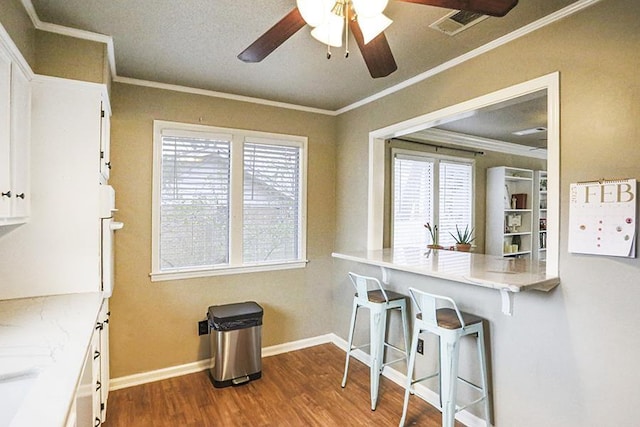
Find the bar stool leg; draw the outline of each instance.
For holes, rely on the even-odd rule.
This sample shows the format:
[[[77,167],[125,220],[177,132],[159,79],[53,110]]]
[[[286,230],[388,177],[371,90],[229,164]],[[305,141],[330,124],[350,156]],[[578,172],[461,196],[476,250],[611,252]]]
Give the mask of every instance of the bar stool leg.
[[[421,332],[419,328],[414,326],[414,328],[409,352],[409,356],[407,370],[407,378],[405,388],[405,394],[402,415],[399,425],[401,427],[403,427],[405,423],[408,408],[409,398],[411,391],[413,380],[413,375],[417,350],[418,339]]]
[[[454,423],[456,408],[456,395],[458,368],[459,348],[459,337],[455,334],[446,334],[441,337],[441,344],[440,348],[441,354],[440,358],[441,362],[441,388],[440,393],[442,397],[442,427],[454,427]]]
[[[349,333],[347,350],[346,355],[345,367],[344,374],[341,386],[343,389],[346,385],[348,372],[349,363],[353,344],[353,339],[356,321],[358,306],[357,302],[354,299]]]
[[[404,339],[405,351],[405,357],[406,357],[405,361],[407,364],[409,360],[410,348],[410,339],[408,325],[408,313],[406,305],[406,302],[403,301],[400,308],[402,318],[403,328]]]
[[[387,312],[386,307],[379,310],[371,309],[370,322],[370,340],[371,344],[370,351],[371,360],[370,373],[370,383],[371,405],[372,410],[376,410],[380,377],[383,363],[384,346]]]
[[[486,350],[484,336],[484,326],[482,325],[479,329],[477,339],[477,344],[479,361],[481,372],[481,380],[483,393],[485,418],[486,427],[491,427],[491,419],[490,404],[488,388],[488,377],[486,355]]]

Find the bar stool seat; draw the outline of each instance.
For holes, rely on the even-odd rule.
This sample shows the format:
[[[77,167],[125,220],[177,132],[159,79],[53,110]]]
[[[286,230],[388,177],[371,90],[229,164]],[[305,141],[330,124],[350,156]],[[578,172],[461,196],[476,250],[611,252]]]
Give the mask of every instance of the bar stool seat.
[[[407,378],[402,416],[399,425],[404,427],[409,399],[413,384],[438,376],[440,381],[440,409],[442,413],[442,427],[453,427],[456,412],[477,403],[483,402],[486,426],[490,426],[490,410],[487,386],[488,382],[486,349],[484,339],[484,319],[475,315],[460,311],[452,298],[428,293],[413,288],[409,288],[411,298],[418,310],[414,320],[412,340],[407,373]],[[439,372],[417,379],[413,378],[419,334],[423,332],[433,333],[439,337]],[[481,373],[481,385],[478,386],[458,377],[459,345],[461,337],[471,335],[476,335],[477,351]],[[480,397],[474,401],[462,407],[456,407],[456,394],[458,379],[480,392]],[[446,303],[449,307],[436,308],[438,304]]]
[[[353,304],[346,356],[344,376],[342,382],[342,388],[346,386],[350,358],[353,350],[365,347],[370,347],[370,383],[371,409],[375,410],[377,403],[380,376],[384,366],[403,360],[408,361],[409,350],[408,314],[406,304],[407,296],[385,289],[377,278],[360,275],[350,272],[349,277],[356,290]],[[400,310],[403,327],[404,343],[404,349],[399,348],[385,341],[386,332],[387,314],[389,310]],[[362,307],[369,309],[370,313],[370,343],[354,347],[353,341],[358,309]],[[403,354],[400,358],[384,363],[384,352],[385,346]]]

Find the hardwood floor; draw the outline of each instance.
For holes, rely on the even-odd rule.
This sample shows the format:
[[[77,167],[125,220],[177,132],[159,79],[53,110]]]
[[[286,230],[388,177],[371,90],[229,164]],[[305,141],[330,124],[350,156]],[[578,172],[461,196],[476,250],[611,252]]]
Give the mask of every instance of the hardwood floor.
[[[381,378],[377,409],[371,412],[369,393],[369,368],[352,358],[347,385],[344,389],[340,387],[344,365],[344,352],[330,343],[269,357],[263,359],[262,378],[241,386],[217,389],[212,386],[206,371],[110,392],[106,427],[248,426],[398,426],[405,390],[386,378]],[[411,397],[406,425],[440,426],[440,412],[417,397]]]

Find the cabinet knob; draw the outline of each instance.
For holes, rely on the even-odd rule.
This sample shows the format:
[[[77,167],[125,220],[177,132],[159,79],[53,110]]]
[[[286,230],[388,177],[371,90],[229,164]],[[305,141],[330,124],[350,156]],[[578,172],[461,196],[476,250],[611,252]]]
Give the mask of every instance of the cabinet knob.
[[[11,195],[11,191],[6,191],[8,192],[2,192],[1,195],[3,197],[9,197],[10,199]]]
[[[94,351],[93,359],[95,360],[100,357],[100,352],[96,350],[97,351]]]
[[[110,171],[111,167],[111,162],[105,162],[105,165]]]
[[[94,427],[98,427],[102,424],[100,418],[96,417],[94,423]]]
[[[100,381],[97,381],[96,384],[96,391],[98,391],[101,389],[101,385],[102,386]]]
[[[17,198],[23,199],[24,201],[25,197],[25,193],[20,193],[15,196]]]

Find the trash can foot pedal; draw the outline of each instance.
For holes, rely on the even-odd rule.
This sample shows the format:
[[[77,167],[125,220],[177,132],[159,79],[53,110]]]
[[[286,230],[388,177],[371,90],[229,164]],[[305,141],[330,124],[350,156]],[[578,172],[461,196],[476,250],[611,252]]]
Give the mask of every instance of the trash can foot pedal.
[[[232,378],[232,383],[235,387],[235,385],[240,385],[250,381],[250,377],[248,376],[242,376],[244,377],[240,377],[233,379]]]

